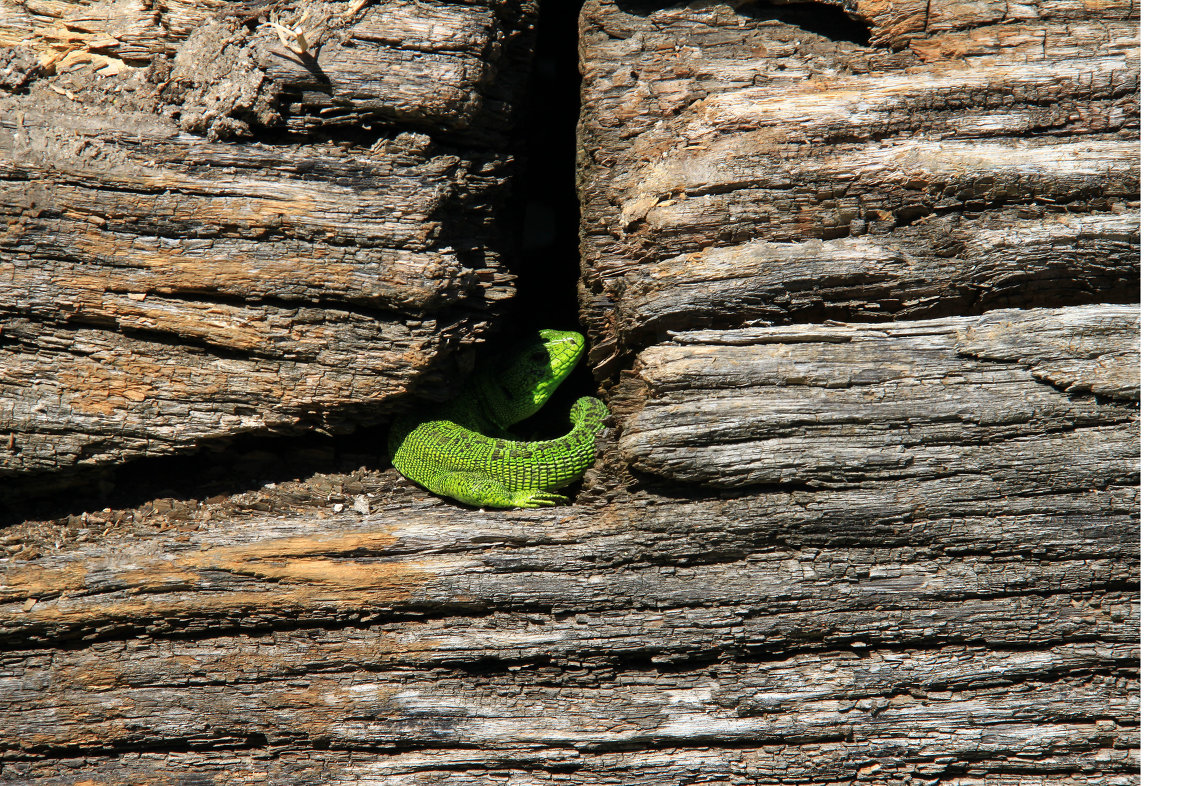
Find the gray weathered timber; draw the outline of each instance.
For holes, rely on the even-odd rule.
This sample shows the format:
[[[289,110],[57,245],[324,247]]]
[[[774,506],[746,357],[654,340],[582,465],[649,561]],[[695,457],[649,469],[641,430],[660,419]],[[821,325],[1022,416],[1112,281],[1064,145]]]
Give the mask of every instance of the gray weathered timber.
[[[1067,484],[987,499],[975,477],[910,483],[911,497],[879,483],[833,493],[763,493],[722,501],[673,502],[651,494],[620,498],[605,506],[508,514],[459,511],[424,498],[384,500],[369,515],[320,509],[280,517],[247,511],[193,531],[131,520],[97,543],[77,543],[5,570],[1,611],[8,653],[0,663],[8,703],[0,714],[1,738],[14,741],[6,774],[55,774],[59,756],[79,750],[243,748],[235,773],[249,779],[255,758],[271,757],[275,776],[299,784],[314,756],[349,781],[365,761],[310,751],[315,745],[363,752],[375,771],[449,778],[458,769],[537,771],[548,763],[577,762],[579,782],[626,777],[645,783],[739,762],[758,749],[788,782],[837,782],[871,767],[884,783],[914,769],[933,779],[983,759],[1002,772],[1008,756],[1032,774],[1101,768],[1120,783],[1136,744],[1136,695],[1125,687],[1136,664],[1136,487],[1118,482],[1093,492]],[[229,755],[215,750],[165,762],[122,756],[126,766],[204,773]],[[644,771],[620,749],[649,748]],[[82,766],[94,778],[115,764],[101,758]],[[85,642],[64,653],[45,646],[79,637]],[[381,756],[396,745],[414,752]]]
[[[658,345],[643,352],[626,382],[631,405],[622,430],[620,453],[631,468],[683,482],[733,486],[769,484],[836,487],[854,478],[897,482],[965,473],[1007,478],[999,487],[1015,491],[1023,474],[1033,483],[1054,473],[1136,477],[1138,448],[1136,399],[1138,384],[1138,306],[1084,306],[1053,310],[1000,310],[983,315],[869,325],[794,326],[680,334],[675,345]]]
[[[871,741],[862,752],[910,748],[914,739],[952,755],[998,755],[1030,733],[1029,720],[1056,720],[1058,745],[1093,745],[1105,738],[1124,748],[1134,741],[1125,727],[1137,720],[1137,700],[1112,690],[1135,658],[1135,645],[1065,645],[1037,652],[998,653],[968,646],[897,657],[884,653],[793,656],[764,667],[751,663],[717,665],[700,673],[625,667],[600,684],[536,664],[478,674],[445,675],[433,667],[376,670],[366,686],[347,673],[347,656],[378,652],[387,642],[369,641],[315,662],[289,647],[264,642],[245,662],[213,656],[211,647],[136,653],[115,670],[105,662],[106,648],[59,660],[40,659],[42,682],[5,688],[23,708],[2,730],[13,740],[35,728],[44,747],[68,744],[96,747],[157,746],[185,739],[201,744],[237,744],[247,737],[308,747],[316,737],[339,749],[394,745],[435,748],[451,739],[465,747],[557,747],[559,759],[569,750],[635,745],[674,746],[707,737],[727,744],[788,742],[801,750],[831,738],[855,735]],[[1000,727],[993,736],[959,738],[949,729],[969,723]],[[1115,725],[1072,730],[1072,719],[1103,714]],[[116,702],[94,689],[100,668],[111,686],[123,686]],[[37,719],[53,712],[65,718],[51,733],[43,733]],[[529,694],[548,678],[563,681],[553,696]],[[1108,679],[1081,678],[1072,673],[1099,667],[1114,672]],[[1049,684],[1036,681],[1053,667],[1063,675]],[[493,753],[502,761],[515,751]],[[482,758],[476,750],[466,760]]]
[[[536,779],[559,767],[576,782],[657,782],[730,768],[796,783],[842,782],[866,770],[879,782],[946,779],[977,768],[984,783],[1009,783],[1016,772],[1039,783],[1135,782],[1137,735],[1137,444],[1134,411],[1034,379],[1030,368],[1089,360],[1093,384],[1117,355],[1136,365],[1136,310],[1129,307],[1081,307],[867,326],[801,326],[681,334],[677,344],[647,351],[616,402],[627,406],[635,389],[697,391],[798,386],[767,350],[806,349],[814,358],[797,377],[833,391],[864,388],[885,403],[857,427],[868,435],[852,467],[836,439],[812,442],[810,453],[852,469],[791,491],[764,482],[727,499],[693,492],[689,501],[643,490],[561,510],[504,513],[463,511],[416,492],[398,495],[383,472],[356,490],[372,499],[369,513],[330,510],[336,488],[305,502],[305,484],[246,495],[241,511],[160,519],[136,511],[95,541],[68,530],[19,530],[10,542],[44,551],[6,566],[0,585],[0,636],[11,646],[0,667],[10,704],[0,710],[0,739],[12,739],[5,773],[53,784],[67,766],[101,779],[123,764],[144,776],[178,767],[199,775],[230,765],[224,746],[243,750],[228,771],[235,783],[262,774],[299,784],[321,765],[333,783],[384,775],[446,780],[508,769]],[[1011,418],[946,419],[940,431],[911,421],[937,404],[887,404],[886,387],[921,389],[917,366],[949,383],[972,367],[1010,393]],[[912,453],[946,459],[934,472],[870,458],[870,431],[905,433]],[[875,366],[839,362],[824,350],[890,345],[892,358]],[[62,755],[148,747],[181,753],[165,762],[130,754],[75,763]],[[671,456],[670,431],[636,431],[660,399],[652,392],[620,441],[658,438]],[[854,403],[826,402],[825,418],[852,442]],[[1121,402],[1136,397],[1136,378],[1123,378]],[[1011,428],[981,441],[979,428]],[[263,515],[274,503],[292,512]],[[988,410],[964,400],[962,412]],[[1073,426],[1045,428],[1050,417]]]
[[[446,398],[469,362],[469,354],[514,292],[506,254],[512,245],[496,216],[513,174],[512,113],[531,47],[532,2],[315,4],[304,17],[284,11],[279,23],[304,28],[308,51],[291,51],[265,23],[254,27],[223,3],[48,3],[7,5],[0,19],[0,40],[12,77],[0,94],[0,344],[0,477],[44,480],[57,472],[188,450],[236,435],[383,424],[404,400]]]
[[[583,202],[583,312],[613,424],[602,456],[569,506],[539,511],[479,512],[442,501],[372,466],[267,483],[250,476],[218,492],[153,488],[136,500],[0,529],[0,781],[35,784],[645,784],[1135,786],[1139,781],[1138,5],[1114,0],[844,0],[826,3],[589,1],[583,19],[579,189]],[[88,289],[50,251],[16,270],[1,299],[25,310],[4,324],[0,346],[69,345],[82,374],[141,389],[114,338],[170,346],[197,386],[147,391],[157,406],[252,418],[242,394],[213,387],[213,373],[267,368],[254,383],[280,403],[263,428],[285,427],[292,407],[318,422],[358,416],[305,371],[328,373],[336,353],[348,348],[364,398],[383,384],[433,398],[462,378],[451,333],[478,335],[512,289],[493,237],[504,227],[486,205],[507,176],[505,87],[520,73],[520,4],[495,2],[311,3],[313,55],[356,98],[342,102],[263,25],[240,26],[209,3],[170,0],[138,18],[138,3],[38,3],[29,14],[53,54],[108,68],[116,52],[168,80],[164,102],[193,133],[124,142],[136,164],[234,195],[243,183],[286,192],[295,223],[244,235],[228,217],[205,242],[243,250],[246,268],[216,267],[203,249],[113,271],[94,261],[85,275],[110,283],[117,273],[145,288]],[[0,85],[55,108],[86,87],[21,71],[31,54],[0,55]],[[72,211],[86,217],[96,179],[61,162]],[[72,35],[129,16],[119,39],[73,55]],[[391,234],[375,221],[398,190],[413,219]],[[129,219],[142,233],[170,223],[147,202]],[[272,173],[292,146],[319,167]],[[189,191],[170,207],[176,217],[206,204]],[[234,149],[262,165],[240,167],[218,151]],[[208,280],[217,275],[233,297],[209,297]],[[281,23],[300,25],[301,8],[279,7]],[[31,360],[25,378],[60,385]],[[465,90],[454,73],[479,74],[483,87]],[[45,212],[40,225],[87,220]],[[275,267],[253,249],[283,247]],[[485,120],[454,124],[464,106]]]
[[[753,321],[778,324],[809,319],[876,320],[882,317],[909,318],[1013,306],[1033,307],[1047,302],[1093,301],[1107,293],[1119,297],[1137,287],[1140,236],[1137,212],[1053,216],[1045,219],[1021,219],[1018,214],[999,212],[985,220],[946,217],[881,235],[795,242],[753,242],[692,252],[641,267],[612,282],[615,314],[633,344],[648,345],[673,330],[738,326]],[[940,245],[932,239],[929,229],[946,224]]]
[[[1133,301],[1137,298],[1138,98],[1137,8],[1127,3],[842,2],[863,26],[870,43],[861,45],[807,32],[805,8],[720,3],[676,5],[590,0],[583,19],[584,106],[581,115],[584,313],[593,341],[592,364],[608,379],[668,329],[810,322],[828,318],[876,320],[980,311],[995,307]]]
[[[105,784],[179,783],[181,774],[198,782],[328,784],[435,783],[474,786],[495,772],[519,775],[523,784],[550,786],[567,783],[656,785],[692,781],[813,784],[861,781],[871,783],[953,783],[957,786],[1134,786],[1141,782],[1136,775],[1094,771],[1090,761],[1076,750],[1104,746],[1110,763],[1130,766],[1130,738],[1106,722],[1094,728],[1070,722],[1035,729],[1020,726],[1000,727],[971,738],[959,731],[958,749],[966,751],[973,745],[995,751],[1011,766],[1013,773],[987,774],[974,758],[948,779],[938,778],[944,764],[903,758],[909,739],[879,738],[879,744],[860,738],[803,745],[784,742],[750,748],[716,742],[703,749],[677,747],[669,744],[620,753],[532,746],[492,754],[466,748],[378,754],[356,750],[269,749],[126,753],[113,757],[80,757],[64,760],[62,769],[34,762],[13,766],[14,779],[54,786],[77,786],[80,771]],[[1040,746],[1053,746],[1058,752],[1046,766],[1058,773],[1036,772],[1032,752]]]
[[[1128,610],[1138,495],[1129,457],[1115,456],[1107,466],[1084,460],[1077,470],[1004,497],[994,492],[1007,478],[973,474],[911,481],[903,490],[872,482],[830,492],[766,492],[727,501],[674,502],[639,496],[581,511],[504,516],[409,504],[390,506],[364,520],[355,515],[330,516],[324,508],[285,517],[240,516],[232,523],[208,522],[203,532],[144,537],[147,528],[134,526],[131,532],[14,564],[4,572],[0,636],[27,644],[150,633],[199,635],[232,629],[269,630],[296,618],[331,626],[389,614],[444,616],[518,611],[591,615],[611,621],[593,650],[573,641],[594,656],[620,653],[639,620],[619,622],[632,609],[669,611],[660,646],[696,658],[712,646],[740,653],[773,646],[767,631],[825,648],[964,640],[1027,645],[1085,636],[1120,637]],[[1123,613],[1099,623],[1090,611],[1068,612],[1063,593],[1114,593],[1108,603],[1124,606]],[[703,632],[704,621],[719,607],[724,630],[738,615],[754,609],[755,622],[738,623],[739,634]],[[1012,592],[1023,596],[1028,618],[1009,618]],[[433,646],[419,625],[410,634]],[[525,626],[518,618],[500,626]]]

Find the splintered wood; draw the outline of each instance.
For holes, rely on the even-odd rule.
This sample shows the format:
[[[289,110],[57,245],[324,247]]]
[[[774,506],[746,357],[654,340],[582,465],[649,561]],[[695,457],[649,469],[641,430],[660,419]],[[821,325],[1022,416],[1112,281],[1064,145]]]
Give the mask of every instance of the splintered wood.
[[[1136,301],[1138,292],[1139,68],[1136,9],[1127,3],[921,2],[843,3],[851,13],[841,32],[852,40],[861,26],[868,47],[806,32],[812,5],[675,6],[645,15],[624,12],[625,3],[589,2],[583,25],[584,103],[581,120],[585,317],[595,341],[591,359],[605,377],[628,365],[631,355],[672,330],[841,319],[870,320],[975,313],[992,308]]]
[[[1139,782],[1139,64],[1137,3],[1102,0],[857,0],[683,3],[587,0],[580,19],[583,96],[578,138],[582,314],[615,429],[572,506],[534,511],[470,511],[430,496],[380,469],[317,475],[202,499],[163,499],[0,530],[0,780],[28,783],[630,784],[1133,786]],[[24,51],[0,57],[0,437],[0,473],[16,474],[181,450],[211,436],[358,415],[354,403],[436,397],[462,375],[446,360],[473,342],[512,291],[494,212],[513,160],[506,141],[532,3],[486,0],[279,5],[254,28],[199,2],[25,3]],[[53,78],[26,68],[69,38],[122,32],[84,46],[160,89],[175,116],[125,99],[79,114],[95,87],[64,57]],[[313,56],[335,90],[305,65]]]
[[[217,13],[227,4],[204,2],[31,2],[5,5],[0,22],[0,96],[0,436],[0,477],[23,483],[65,471],[190,450],[240,434],[299,433],[314,426],[339,429],[383,423],[416,398],[445,399],[473,348],[514,292],[506,254],[512,244],[494,216],[507,197],[512,170],[512,113],[530,54],[533,4],[379,3],[370,8],[325,2],[271,23],[303,27],[313,54],[297,61],[265,24],[251,29],[244,16]],[[87,65],[96,57],[123,64],[116,75]]]

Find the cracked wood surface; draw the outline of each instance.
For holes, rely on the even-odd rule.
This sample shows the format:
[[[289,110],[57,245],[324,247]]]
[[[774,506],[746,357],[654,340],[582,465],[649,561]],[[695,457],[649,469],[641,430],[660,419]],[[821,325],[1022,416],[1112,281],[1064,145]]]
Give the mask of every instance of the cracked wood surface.
[[[259,764],[291,783],[321,760],[335,783],[377,771],[449,779],[465,764],[484,770],[568,765],[582,783],[628,773],[645,781],[744,761],[752,749],[771,745],[768,770],[796,783],[840,780],[866,767],[885,782],[905,773],[945,774],[984,756],[991,767],[1053,772],[1060,767],[1110,770],[1119,783],[1136,746],[1136,693],[1127,689],[1136,664],[1136,488],[1116,484],[1096,493],[1047,488],[969,504],[976,483],[939,480],[899,497],[894,486],[869,484],[835,493],[771,492],[722,501],[673,502],[645,494],[567,511],[468,514],[425,499],[388,501],[370,514],[245,515],[182,535],[137,526],[6,571],[0,613],[9,650],[0,665],[7,703],[0,720],[10,747],[6,775],[51,778],[75,756],[128,749],[115,761],[103,755],[82,765],[94,777],[123,765],[145,774],[212,771],[229,752],[196,753],[194,748],[241,748],[246,779],[267,750],[275,764]],[[650,748],[645,771],[620,750],[631,746]],[[364,751],[373,766],[329,752],[314,747]],[[385,757],[378,751],[398,746],[413,752]],[[180,752],[157,764],[155,750]]]
[[[580,177],[583,316],[592,340],[591,360],[620,425],[612,462],[634,488],[679,498],[680,520],[704,527],[691,499],[717,499],[729,522],[772,520],[790,544],[790,524],[820,517],[829,534],[809,564],[855,540],[852,519],[921,530],[923,519],[952,523],[972,545],[943,542],[949,574],[1020,583],[1045,567],[1038,546],[1019,558],[996,537],[1061,525],[1066,554],[1107,576],[1108,566],[1089,557],[1101,529],[1119,535],[1113,559],[1135,566],[1138,505],[1139,62],[1136,2],[840,2],[850,18],[823,23],[813,3],[671,3],[593,0],[584,7]],[[847,596],[833,589],[812,619],[859,627],[875,614],[883,629],[903,637],[902,659],[916,655],[907,627],[919,619],[949,622],[933,636],[957,630],[989,652],[1046,652],[1078,634],[1058,625],[1075,616],[1038,589],[1034,604],[1001,602],[1008,624],[1036,633],[1023,645],[995,632],[990,590],[947,587],[929,573],[872,567]],[[1076,784],[1098,777],[1134,784],[1138,775],[1125,743],[1085,742],[1062,767],[1020,763],[985,744],[975,759],[932,772],[914,748],[891,748],[893,758],[857,759],[855,735],[841,736],[846,767],[829,770],[790,749],[784,756],[799,766],[781,782],[1000,783]],[[889,604],[907,592],[946,589],[946,602],[910,617]],[[830,641],[810,627],[791,646],[871,646],[876,639]],[[973,715],[953,730],[980,740],[995,727]],[[1137,578],[1119,578],[1106,589],[1136,604]],[[1055,721],[1046,716],[1046,737],[1030,729],[1031,748],[1054,749]],[[1122,610],[1115,628],[1132,632],[1138,624]],[[1135,673],[1112,696],[1137,691]],[[747,591],[732,574],[723,579],[736,594]],[[762,563],[748,555],[738,565],[752,572]],[[956,644],[940,640],[920,646],[939,651]],[[1072,582],[1060,573],[1049,582],[1065,588]],[[775,777],[754,770],[747,783]]]
[[[867,44],[854,43],[854,24],[843,23],[843,41],[807,32],[813,4],[679,4],[590,0],[582,22],[584,101],[580,126],[584,319],[590,328],[592,365],[609,380],[638,352],[673,330],[842,319],[869,320],[975,313],[991,308],[1133,301],[1137,300],[1139,165],[1137,4],[1110,2],[842,2],[862,27]]]
[[[68,767],[123,783],[122,766],[148,779],[218,772],[235,784],[261,776],[299,783],[319,768],[327,782],[464,779],[500,770],[585,783],[623,778],[638,783],[732,770],[794,783],[841,782],[863,772],[878,782],[933,781],[978,771],[981,783],[1135,782],[1137,737],[1137,439],[1128,402],[1137,398],[1137,381],[1120,375],[1136,357],[1136,310],[1111,306],[859,326],[804,326],[690,333],[644,354],[620,401],[637,385],[652,389],[641,414],[627,415],[621,449],[657,438],[663,455],[676,455],[667,430],[637,430],[672,389],[693,394],[772,380],[782,391],[803,384],[897,400],[860,412],[825,401],[827,428],[863,442],[856,454],[831,436],[805,444],[806,460],[828,472],[796,489],[762,481],[730,498],[616,490],[609,499],[558,510],[507,513],[462,511],[415,492],[401,493],[383,472],[371,480],[371,512],[333,511],[298,487],[269,493],[299,496],[292,513],[215,516],[203,528],[130,520],[97,542],[78,543],[6,566],[0,586],[0,635],[10,647],[0,666],[7,703],[0,713],[6,775],[56,784]],[[1025,387],[1002,418],[961,397],[972,373]],[[827,350],[882,343],[893,355],[877,365],[847,364]],[[941,381],[963,417],[940,418],[914,366]],[[922,462],[896,462],[874,433],[899,433]],[[805,350],[810,360],[790,378],[776,374],[779,348]],[[1110,404],[1067,389],[1104,380],[1121,395]],[[1032,372],[1065,364],[1074,370],[1073,382]],[[1075,429],[1049,428],[1050,419],[1076,418]],[[724,406],[723,423],[747,427]],[[917,410],[938,428],[911,422]],[[853,365],[861,379],[838,378]]]
[[[196,500],[180,495],[0,530],[0,781],[37,784],[416,783],[639,784],[688,783],[1129,786],[1139,783],[1138,5],[1119,1],[840,0],[849,20],[826,22],[812,3],[588,1],[582,16],[580,170],[583,313],[614,427],[574,506],[538,511],[474,512],[427,495],[383,469],[316,475]],[[432,360],[443,343],[406,344],[508,297],[490,246],[455,248],[436,264],[468,278],[414,277],[430,248],[386,245],[369,265],[410,265],[389,280],[354,267],[325,276],[300,253],[264,273],[274,285],[330,288],[317,305],[252,296],[257,275],[226,278],[238,297],[212,301],[166,290],[153,264],[122,271],[159,287],[90,293],[46,263],[21,270],[35,288],[66,287],[78,313],[24,300],[17,341],[151,340],[173,330],[219,362],[189,367],[197,379],[243,356],[286,370],[319,363],[331,335],[351,336],[363,390],[378,383],[400,341],[434,387],[455,370]],[[449,171],[464,188],[428,211],[450,233],[501,177],[475,145],[480,128],[450,123],[456,105],[501,119],[505,106],[429,80],[440,68],[486,74],[500,93],[512,69],[477,41],[473,25],[509,19],[519,3],[381,3],[342,22],[346,4],[313,4],[327,74],[381,67],[344,62],[397,29],[427,31],[428,46],[406,43],[394,63],[450,49],[458,60],[425,60],[411,83],[388,76],[346,105],[312,93],[303,69],[276,55],[263,61],[269,84],[291,84],[314,110],[273,118],[283,102],[249,100],[250,116],[229,111],[249,82],[231,65],[181,76],[171,101],[197,138],[153,140],[170,169],[280,121],[297,132],[384,121],[391,105],[420,131],[376,152],[306,141],[321,167],[281,178],[301,189],[367,155],[367,181],[418,193]],[[373,237],[373,221],[313,210],[296,215],[310,230]],[[161,3],[161,29],[208,25],[198,3]],[[87,222],[87,196],[39,220]],[[189,40],[198,52],[232,30],[226,21]],[[240,40],[237,52],[281,45],[265,30]],[[203,288],[211,255],[199,250],[188,273]],[[87,4],[38,3],[42,17]],[[85,373],[118,373],[115,354]]]
[[[982,486],[1013,494],[1027,482],[1049,485],[1055,474],[1092,483],[1129,482],[1137,475],[1138,306],[1082,306],[1056,310],[996,310],[980,316],[862,325],[794,326],[678,333],[675,344],[658,345],[643,352],[618,397],[631,400],[620,443],[621,457],[631,468],[681,482],[722,486],[789,485],[829,488],[864,479],[898,482],[960,474],[978,475]]]
[[[0,26],[0,59],[8,77],[0,82],[0,383],[0,477],[23,484],[52,479],[55,473],[189,450],[244,434],[295,433],[319,426],[336,430],[387,422],[404,399],[444,400],[514,289],[506,255],[512,247],[496,217],[513,176],[512,112],[530,53],[531,3],[321,3],[279,20],[307,29],[308,59],[288,50],[266,24],[253,28],[221,3],[6,3]],[[95,57],[121,65],[98,70]]]

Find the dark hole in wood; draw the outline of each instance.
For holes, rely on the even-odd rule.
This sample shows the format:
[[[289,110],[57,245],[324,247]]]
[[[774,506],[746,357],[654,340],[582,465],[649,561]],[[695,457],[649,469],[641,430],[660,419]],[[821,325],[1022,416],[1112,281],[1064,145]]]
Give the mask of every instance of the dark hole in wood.
[[[738,9],[740,14],[757,19],[772,19],[789,24],[835,41],[843,41],[863,46],[870,45],[870,27],[864,22],[853,18],[841,7],[820,2],[794,2],[782,5],[759,3],[748,4]]]
[[[27,520],[55,520],[104,508],[116,510],[137,508],[156,499],[201,500],[219,495],[230,496],[263,488],[265,484],[302,480],[318,473],[351,473],[360,468],[383,468],[383,444],[386,427],[361,429],[350,435],[327,436],[315,433],[292,437],[249,435],[211,443],[190,454],[142,458],[112,466],[95,467],[68,473],[0,479],[0,528]]]
[[[863,46],[870,45],[870,28],[864,21],[854,18],[834,0],[823,2],[819,0],[761,0],[739,3],[734,0],[728,0],[727,4],[739,14],[751,18],[765,20],[775,20],[824,37],[834,41],[843,41]],[[687,3],[654,2],[650,0],[617,0],[617,6],[627,13],[643,15],[670,8],[686,8]]]
[[[579,229],[580,208],[575,189],[576,165],[576,125],[579,116],[581,80],[578,63],[578,26],[583,0],[557,0],[542,2],[529,91],[523,115],[522,146],[526,166],[517,181],[518,215],[512,217],[521,234],[517,259],[518,289],[508,329],[515,337],[543,328],[584,331],[581,327],[577,286],[580,273]],[[595,394],[595,384],[589,371],[581,365],[542,412],[531,419],[526,428],[513,429],[519,436],[538,439],[562,435],[568,406],[579,396]]]
[[[524,171],[516,182],[520,214],[513,217],[520,230],[520,246],[517,260],[518,294],[513,314],[515,327],[522,330],[544,328],[579,329],[578,299],[576,292],[580,260],[578,238],[580,210],[575,191],[575,128],[579,114],[581,81],[578,68],[578,19],[583,0],[560,0],[542,3],[531,78],[525,107],[521,145],[525,160]]]

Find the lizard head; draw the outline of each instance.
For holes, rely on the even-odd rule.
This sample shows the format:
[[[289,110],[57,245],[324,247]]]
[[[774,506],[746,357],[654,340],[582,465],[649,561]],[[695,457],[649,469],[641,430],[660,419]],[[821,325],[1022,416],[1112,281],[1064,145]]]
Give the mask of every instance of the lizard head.
[[[493,365],[488,395],[499,425],[506,427],[530,416],[539,410],[580,361],[585,347],[584,337],[575,331],[541,330],[529,339],[517,345],[506,359],[501,359]]]

